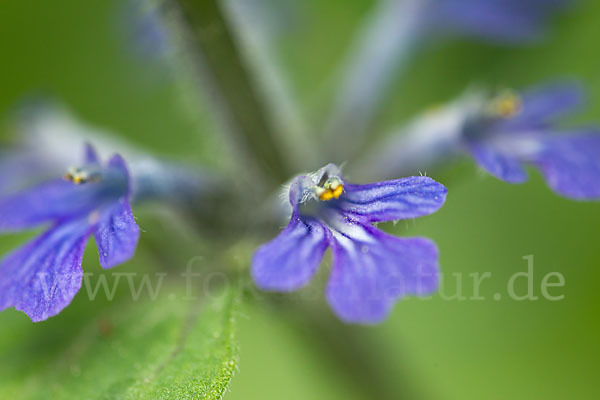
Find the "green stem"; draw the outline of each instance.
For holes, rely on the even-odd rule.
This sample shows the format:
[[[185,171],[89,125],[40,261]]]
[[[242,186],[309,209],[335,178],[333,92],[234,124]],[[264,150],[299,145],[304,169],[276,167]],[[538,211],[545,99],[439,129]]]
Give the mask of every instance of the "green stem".
[[[187,25],[188,40],[191,47],[185,50],[196,50],[199,63],[196,70],[211,92],[209,96],[216,100],[227,127],[233,135],[236,147],[252,156],[256,168],[263,172],[269,186],[275,186],[285,181],[289,176],[290,172],[277,140],[275,131],[269,117],[269,111],[261,100],[257,89],[230,27],[223,10],[224,5],[219,0],[172,0],[179,5],[182,23]]]

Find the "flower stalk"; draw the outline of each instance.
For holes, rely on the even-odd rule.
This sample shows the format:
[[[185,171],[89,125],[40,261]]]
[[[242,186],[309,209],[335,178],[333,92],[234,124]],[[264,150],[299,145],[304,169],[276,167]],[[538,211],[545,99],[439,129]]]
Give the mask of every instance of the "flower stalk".
[[[277,139],[277,135],[269,117],[269,112],[260,97],[259,91],[255,85],[253,79],[227,19],[221,2],[214,0],[201,1],[189,0],[172,0],[179,7],[180,23],[184,25],[188,48],[197,63],[194,68],[202,83],[206,84],[218,112],[235,143],[236,150],[247,154],[245,169],[251,164],[253,168],[259,170],[267,185],[272,187],[283,182],[289,177],[290,173],[285,156]]]

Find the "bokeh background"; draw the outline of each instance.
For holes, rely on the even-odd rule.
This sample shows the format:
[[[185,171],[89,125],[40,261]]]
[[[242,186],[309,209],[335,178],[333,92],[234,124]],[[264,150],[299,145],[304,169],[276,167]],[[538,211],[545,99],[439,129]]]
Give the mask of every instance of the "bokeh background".
[[[597,398],[600,351],[600,290],[600,204],[576,202],[555,196],[534,171],[527,184],[511,186],[482,173],[467,159],[446,168],[428,173],[449,186],[448,202],[436,215],[383,228],[400,235],[427,235],[439,245],[447,295],[457,292],[453,274],[461,274],[464,296],[473,296],[471,273],[490,272],[492,276],[481,284],[481,300],[408,299],[398,303],[387,322],[371,327],[348,326],[338,322],[321,299],[326,270],[312,286],[299,294],[266,300],[246,294],[238,323],[241,352],[240,366],[226,399],[532,399]],[[58,1],[4,0],[0,6],[0,113],[5,117],[28,96],[49,96],[61,101],[83,121],[108,129],[151,152],[215,168],[222,167],[229,154],[207,106],[190,101],[172,68],[150,49],[137,45],[126,2],[117,0],[64,0]],[[543,42],[514,48],[459,40],[439,43],[418,55],[394,84],[390,96],[376,118],[372,136],[377,136],[425,108],[450,100],[471,83],[519,87],[567,76],[580,79],[589,93],[589,106],[572,121],[600,122],[600,2],[581,0],[576,7],[555,17]],[[299,104],[314,122],[323,122],[338,78],[336,74],[357,29],[374,3],[366,0],[287,0],[273,3],[281,20],[272,27],[275,52]],[[80,297],[58,317],[41,324],[31,324],[25,315],[10,310],[0,314],[0,385],[23,385],[23,393],[53,377],[50,370],[98,318],[110,318],[114,305]],[[189,259],[199,254],[209,260],[219,248],[208,235],[196,235],[180,225],[171,225],[144,209],[135,212],[145,232],[135,259],[123,266],[123,271],[182,270]],[[538,301],[516,301],[508,298],[506,288],[510,275],[527,269],[526,255],[534,255],[534,288]],[[565,287],[551,289],[551,293],[564,294],[564,300],[550,301],[541,298],[540,283],[549,271],[564,274]],[[266,239],[258,234],[239,246],[237,259],[248,259],[252,245]],[[4,253],[30,234],[0,237],[0,250]],[[101,272],[95,255],[89,248],[83,261],[86,271]],[[526,291],[523,280],[517,286],[518,294]],[[2,137],[10,136],[10,128],[3,128]]]

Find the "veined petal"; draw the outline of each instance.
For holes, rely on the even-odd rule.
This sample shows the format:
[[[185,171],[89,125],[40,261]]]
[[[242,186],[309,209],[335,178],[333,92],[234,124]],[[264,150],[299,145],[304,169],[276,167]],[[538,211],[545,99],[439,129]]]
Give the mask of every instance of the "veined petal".
[[[98,205],[96,199],[100,193],[87,185],[76,185],[62,179],[55,179],[18,193],[0,200],[0,232],[13,231],[33,227],[48,222],[85,214]]]
[[[526,172],[518,158],[512,155],[505,154],[495,149],[491,145],[481,144],[472,144],[468,146],[471,153],[478,165],[499,179],[503,180],[510,183],[521,183],[527,180],[527,176]]]
[[[99,254],[100,263],[104,269],[111,268],[128,260],[134,255],[137,245],[140,233],[139,228],[134,219],[129,201],[124,197],[101,215],[95,232],[95,236]]]
[[[542,149],[535,157],[533,162],[541,171],[550,187],[559,194],[574,199],[589,200],[600,199],[600,133],[584,133],[571,135],[545,137],[542,142]]]
[[[117,173],[120,177],[126,181],[127,188],[120,198],[114,200],[114,203],[100,215],[95,235],[99,252],[100,262],[103,268],[111,268],[130,259],[133,255],[137,246],[139,235],[139,229],[132,214],[131,208],[129,200],[131,193],[131,189],[129,171],[123,158],[118,154],[113,156],[109,159],[108,168],[113,173]]]
[[[434,242],[424,238],[395,238],[371,226],[358,223],[346,232],[334,231],[331,243],[333,254],[333,266],[327,287],[327,300],[338,317],[347,322],[354,323],[377,323],[386,318],[397,299],[405,295],[425,295],[434,292],[438,286],[438,253]]]
[[[0,263],[0,311],[12,307],[24,312],[35,322],[41,321],[57,314],[70,303],[81,286],[82,274],[81,262],[84,249],[90,233],[90,227],[85,220],[75,220],[67,223],[55,226],[37,238],[5,257]]]
[[[418,176],[363,185],[354,185],[346,184],[344,188],[345,192],[340,199],[338,205],[345,213],[350,213],[370,222],[390,221],[418,217],[431,214],[438,210],[445,202],[447,190],[444,186],[428,177]]]
[[[300,217],[294,213],[288,225],[276,238],[262,246],[255,253],[252,260],[252,275],[255,282],[259,287],[266,290],[291,291],[299,288],[307,284],[315,273],[328,246],[329,232],[322,224],[313,219]]]

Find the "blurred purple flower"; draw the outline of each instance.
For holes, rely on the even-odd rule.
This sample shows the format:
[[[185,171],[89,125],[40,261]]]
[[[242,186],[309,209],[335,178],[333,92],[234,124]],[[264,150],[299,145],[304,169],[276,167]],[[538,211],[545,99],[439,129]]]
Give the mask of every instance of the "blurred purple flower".
[[[566,114],[578,107],[581,103],[582,96],[578,86],[564,83],[529,90],[520,94],[510,91],[503,92],[488,103],[478,119],[467,122],[463,137],[467,148],[478,164],[490,173],[498,178],[511,183],[522,183],[528,178],[523,165],[528,164],[540,170],[550,187],[559,194],[574,199],[600,199],[600,130],[592,128],[565,131],[554,126],[556,117]]]
[[[424,238],[399,238],[389,235],[374,227],[373,223],[419,217],[433,213],[443,205],[447,192],[444,186],[427,177],[420,176],[363,185],[356,185],[345,182],[337,165],[329,164],[312,175],[295,177],[288,192],[293,211],[289,225],[273,240],[257,250],[252,261],[252,275],[257,285],[264,290],[291,291],[306,285],[315,273],[327,248],[331,246],[333,253],[333,266],[327,287],[327,300],[339,319],[354,323],[377,323],[386,318],[396,300],[405,295],[424,295],[434,292],[438,285],[438,253],[434,242]]]
[[[125,51],[132,53],[143,61],[157,61],[165,58],[169,56],[172,49],[167,28],[160,13],[160,9],[161,5],[157,2],[150,2],[142,0],[128,0],[119,3],[117,9],[118,15],[117,19],[119,32],[124,38]]]
[[[10,254],[0,261],[0,311],[10,307],[23,311],[35,322],[44,320],[57,314],[70,303],[80,288],[83,274],[81,265],[83,252],[88,239],[93,234],[96,240],[102,268],[110,268],[126,261],[133,256],[139,237],[139,229],[133,217],[129,201],[131,188],[128,169],[123,159],[115,154],[105,166],[101,165],[94,149],[87,145],[84,166],[70,171],[64,179],[50,180],[35,187],[0,199],[0,232],[18,231],[51,222],[51,227],[39,236]]]
[[[513,45],[527,44],[543,38],[546,24],[552,15],[575,2],[570,0],[379,0],[375,4],[371,13],[353,41],[350,52],[340,72],[341,78],[334,105],[326,127],[328,159],[345,160],[361,154],[368,135],[370,126],[394,81],[415,56],[416,52],[423,49],[429,43],[464,35],[485,41]]]
[[[523,41],[539,39],[543,34],[546,22],[551,15],[573,3],[569,0],[426,0],[428,5],[427,20],[435,30],[449,31],[468,35],[499,42],[515,43]]]
[[[526,165],[530,165],[540,170],[549,186],[558,194],[576,200],[600,200],[600,129],[593,127],[570,129],[558,127],[556,119],[577,109],[582,103],[583,96],[579,85],[572,82],[558,82],[520,92],[505,90],[492,95],[479,90],[471,90],[453,102],[425,113],[389,136],[366,155],[359,167],[370,175],[379,176],[390,176],[409,173],[430,168],[466,152],[472,156],[479,165],[495,177],[510,183],[521,183],[527,180]]]

